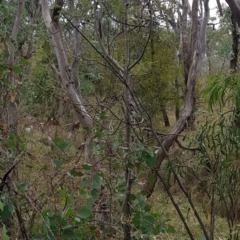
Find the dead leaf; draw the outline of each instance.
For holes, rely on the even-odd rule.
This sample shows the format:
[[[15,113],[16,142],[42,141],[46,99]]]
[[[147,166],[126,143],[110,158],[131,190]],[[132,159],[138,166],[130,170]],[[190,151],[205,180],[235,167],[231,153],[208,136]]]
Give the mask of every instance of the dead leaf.
[[[10,98],[10,101],[13,102],[15,101],[16,95],[15,93],[11,93],[9,94]]]
[[[0,129],[4,131],[8,129],[8,124],[0,124]]]

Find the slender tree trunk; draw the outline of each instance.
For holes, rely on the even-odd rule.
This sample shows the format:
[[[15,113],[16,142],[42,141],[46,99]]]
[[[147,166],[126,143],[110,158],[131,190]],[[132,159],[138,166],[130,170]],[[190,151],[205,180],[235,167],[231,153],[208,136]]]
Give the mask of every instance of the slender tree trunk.
[[[237,71],[238,56],[239,48],[238,50],[239,39],[239,35],[237,29],[237,23],[232,13],[231,17],[232,27],[232,57],[230,61],[230,69],[232,73],[236,73]]]
[[[240,26],[240,1],[238,0],[226,0],[227,4],[228,4],[235,19],[238,24],[239,28]]]
[[[130,80],[130,73],[129,69],[130,63],[129,37],[128,20],[128,8],[129,4],[128,0],[124,0],[123,3],[125,8],[124,21],[124,25],[125,57],[124,77],[125,85],[125,94],[124,98],[125,104],[125,116],[126,138],[126,147],[128,152],[130,151],[131,133],[131,108],[132,100],[131,102]],[[128,168],[129,162],[129,155],[127,154],[125,166],[125,173],[126,189],[126,193],[124,203],[124,207],[123,211],[125,222],[123,227],[124,229],[124,240],[131,240],[131,226],[129,220],[130,222],[131,216],[131,198],[130,200],[131,192],[131,187],[132,183],[131,178],[131,169]]]
[[[74,82],[75,87],[81,97],[81,95],[79,80],[79,64],[81,48],[81,40],[80,35],[78,31],[78,29],[80,25],[80,23],[77,17],[76,16],[72,18],[74,19],[73,20],[72,22],[74,26],[73,32],[74,30],[74,46],[73,59],[71,69],[71,81]],[[74,9],[74,0],[69,0],[69,5],[70,9]]]
[[[179,78],[177,77],[176,76],[175,81],[176,96],[175,99],[175,115],[176,121],[179,119],[180,115],[180,100],[179,85]]]
[[[53,12],[52,18],[51,18],[48,4],[48,0],[40,0],[41,7],[42,11],[42,15],[45,23],[51,35],[54,48],[58,64],[58,66],[63,85],[71,100],[75,110],[78,118],[83,127],[88,128],[89,133],[86,138],[85,145],[85,150],[84,155],[87,162],[89,159],[89,146],[91,139],[91,132],[93,123],[91,117],[87,111],[82,101],[82,97],[76,88],[74,81],[72,81],[72,72],[69,66],[68,58],[67,57],[63,44],[61,31],[58,20],[59,16],[59,12],[61,9],[64,3],[62,0],[56,0],[55,5]]]
[[[164,122],[165,126],[165,127],[169,127],[170,125],[170,123],[167,112],[166,107],[164,104],[161,104],[161,110]]]

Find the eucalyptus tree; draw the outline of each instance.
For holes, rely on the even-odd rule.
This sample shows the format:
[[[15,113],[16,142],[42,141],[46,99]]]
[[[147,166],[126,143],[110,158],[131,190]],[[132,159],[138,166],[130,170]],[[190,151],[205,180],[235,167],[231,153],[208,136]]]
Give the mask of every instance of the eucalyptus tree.
[[[82,101],[81,92],[79,91],[78,72],[78,56],[80,49],[79,41],[77,33],[75,36],[75,56],[73,62],[73,69],[71,70],[67,55],[65,49],[63,42],[63,38],[61,30],[59,23],[59,15],[62,8],[64,4],[64,1],[60,0],[55,1],[53,12],[51,17],[50,10],[47,1],[42,0],[40,3],[42,11],[42,15],[45,23],[50,32],[52,39],[52,41],[56,56],[59,70],[59,74],[61,78],[62,84],[68,95],[73,105],[80,123],[85,127],[89,128],[89,135],[85,143],[85,158],[87,159],[89,158],[88,145],[90,141],[91,137],[92,125],[92,118],[88,112]]]
[[[145,186],[149,197],[152,193],[157,180],[156,173],[159,169],[161,165],[163,160],[168,156],[168,152],[175,140],[177,140],[178,136],[184,129],[187,123],[191,118],[195,110],[195,96],[194,92],[198,70],[205,50],[206,34],[206,30],[209,17],[209,11],[208,0],[204,0],[204,11],[203,18],[201,22],[199,20],[199,13],[200,9],[198,0],[194,0],[192,4],[192,9],[189,9],[189,2],[186,0],[182,0],[182,20],[181,24],[182,32],[182,43],[184,67],[185,83],[186,87],[184,99],[183,108],[179,118],[175,125],[169,133],[163,140],[159,145],[159,148],[157,152],[157,160],[155,169],[151,170],[149,174],[155,179],[153,181]],[[188,22],[189,17],[191,19],[191,23],[190,44],[188,41],[189,37],[187,33],[189,21]]]

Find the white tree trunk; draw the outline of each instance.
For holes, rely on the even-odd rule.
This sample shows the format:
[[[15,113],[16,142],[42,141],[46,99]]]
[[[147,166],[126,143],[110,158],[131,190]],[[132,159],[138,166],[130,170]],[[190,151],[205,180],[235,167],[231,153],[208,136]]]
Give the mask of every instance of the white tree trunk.
[[[49,8],[47,0],[40,0],[41,7],[42,11],[42,15],[45,23],[51,35],[54,48],[58,64],[58,66],[62,81],[62,83],[73,105],[80,123],[85,127],[89,128],[89,134],[91,132],[93,123],[92,118],[86,109],[82,101],[82,96],[81,98],[80,92],[75,86],[72,75],[73,74],[70,68],[66,53],[63,44],[62,36],[60,27],[56,22],[51,19]],[[86,138],[85,147],[85,159],[88,160],[88,145],[91,138],[91,134]]]
[[[91,128],[92,126],[92,119],[91,117],[88,113],[82,101],[81,102],[81,97],[78,93],[73,81],[71,81],[71,72],[63,44],[62,38],[61,31],[57,25],[53,22],[52,21],[49,10],[48,1],[44,0],[40,0],[40,2],[42,9],[42,15],[45,23],[50,32],[52,39],[52,41],[57,59],[60,73],[63,83],[64,86],[68,94],[77,113],[77,115],[81,124],[85,127],[87,127]]]

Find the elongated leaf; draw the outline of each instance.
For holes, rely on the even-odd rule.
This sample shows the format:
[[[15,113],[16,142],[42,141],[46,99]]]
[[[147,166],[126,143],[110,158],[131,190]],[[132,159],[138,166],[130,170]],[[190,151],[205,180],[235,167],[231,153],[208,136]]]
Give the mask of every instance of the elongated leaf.
[[[1,236],[2,234],[2,240],[10,240],[7,234],[7,231],[5,225],[3,225],[2,232]]]

